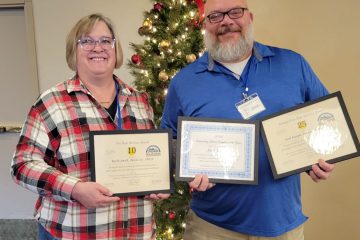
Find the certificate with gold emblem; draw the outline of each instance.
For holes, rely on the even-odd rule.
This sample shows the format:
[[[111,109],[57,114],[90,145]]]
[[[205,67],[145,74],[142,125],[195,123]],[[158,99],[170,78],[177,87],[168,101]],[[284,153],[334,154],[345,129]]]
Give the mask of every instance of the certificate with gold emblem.
[[[186,117],[178,117],[178,130],[176,158],[176,170],[175,179],[181,181],[192,181],[196,174],[206,174],[211,182],[219,183],[242,184],[257,184],[258,178],[258,149],[259,127],[259,122],[239,120]]]
[[[336,92],[327,96],[299,105],[295,107],[273,115],[266,118],[261,121],[262,126],[261,130],[267,153],[271,166],[274,178],[279,178],[305,171],[310,170],[312,165],[317,164],[318,160],[322,159],[330,163],[334,163],[356,157],[360,155],[360,148],[358,139],[342,96],[340,92]]]
[[[146,195],[152,193],[171,193],[173,190],[173,181],[172,181],[170,160],[171,152],[171,144],[172,139],[170,130],[115,130],[113,131],[94,131],[90,132],[90,142],[91,176],[91,180],[96,182],[110,189],[116,196],[137,196]]]

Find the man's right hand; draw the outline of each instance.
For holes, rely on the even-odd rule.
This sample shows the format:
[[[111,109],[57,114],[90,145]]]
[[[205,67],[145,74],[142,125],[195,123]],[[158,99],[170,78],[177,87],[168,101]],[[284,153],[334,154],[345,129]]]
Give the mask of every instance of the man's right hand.
[[[199,191],[204,191],[209,189],[215,186],[215,183],[210,183],[207,175],[196,174],[194,180],[190,182],[189,183],[189,187]]]
[[[112,194],[109,189],[95,182],[83,182],[79,181],[74,187],[71,196],[73,199],[79,202],[87,208],[91,208],[104,207],[109,205],[114,202],[118,201],[121,199],[118,197],[112,197]]]

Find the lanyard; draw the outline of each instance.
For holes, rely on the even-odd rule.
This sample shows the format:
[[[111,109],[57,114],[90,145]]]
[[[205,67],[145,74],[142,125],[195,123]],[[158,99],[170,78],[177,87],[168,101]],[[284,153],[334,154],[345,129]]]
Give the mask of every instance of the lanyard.
[[[245,88],[243,93],[242,94],[245,100],[249,99],[248,98],[248,94],[249,90],[248,85],[248,81],[250,73],[250,69],[253,73],[255,70],[255,60],[254,55],[252,55],[247,64],[243,72],[241,79],[242,79],[244,84],[244,88]]]
[[[121,123],[122,121],[120,108],[119,95],[119,85],[117,81],[115,79],[116,90],[116,94],[117,116],[118,116],[117,121],[118,125],[117,123],[117,130],[121,130],[122,128],[122,123]]]

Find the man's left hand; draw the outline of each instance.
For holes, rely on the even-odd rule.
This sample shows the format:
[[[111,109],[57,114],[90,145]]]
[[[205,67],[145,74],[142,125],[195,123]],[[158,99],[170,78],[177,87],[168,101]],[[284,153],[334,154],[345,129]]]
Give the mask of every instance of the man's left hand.
[[[322,180],[326,180],[328,178],[335,167],[335,165],[333,164],[328,163],[322,159],[319,159],[318,164],[316,164],[312,165],[312,170],[309,171],[309,175],[312,179],[314,182],[318,182]]]
[[[145,199],[158,200],[166,199],[170,197],[170,194],[167,194],[159,193],[157,194],[153,194],[147,195],[146,194]]]

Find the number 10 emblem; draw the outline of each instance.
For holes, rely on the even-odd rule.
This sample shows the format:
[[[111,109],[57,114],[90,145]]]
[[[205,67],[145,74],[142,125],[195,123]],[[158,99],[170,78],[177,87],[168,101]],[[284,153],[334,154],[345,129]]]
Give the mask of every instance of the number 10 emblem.
[[[129,147],[128,150],[128,154],[131,156],[135,155],[136,151],[136,147]]]

